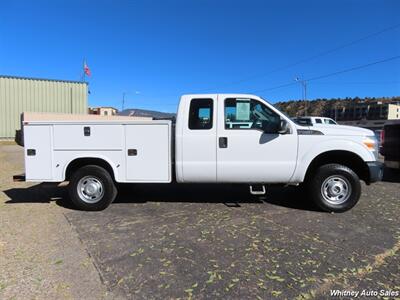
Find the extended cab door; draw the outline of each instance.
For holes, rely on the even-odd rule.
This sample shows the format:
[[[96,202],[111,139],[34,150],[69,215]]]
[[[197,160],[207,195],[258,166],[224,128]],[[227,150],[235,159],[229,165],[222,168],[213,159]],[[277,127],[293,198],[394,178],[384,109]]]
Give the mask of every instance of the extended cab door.
[[[280,115],[260,99],[240,98],[220,95],[218,101],[218,129],[217,136],[218,140],[217,151],[217,182],[224,182],[275,183],[281,183],[289,181],[295,169],[296,164],[298,143],[297,138],[297,133],[292,127],[290,133],[284,134],[279,134],[276,129],[281,119]]]
[[[196,95],[194,96],[187,96],[181,101],[181,105],[178,114],[176,137],[177,141],[176,146],[176,173],[178,182],[216,182],[216,139],[217,125],[215,121],[217,95]]]

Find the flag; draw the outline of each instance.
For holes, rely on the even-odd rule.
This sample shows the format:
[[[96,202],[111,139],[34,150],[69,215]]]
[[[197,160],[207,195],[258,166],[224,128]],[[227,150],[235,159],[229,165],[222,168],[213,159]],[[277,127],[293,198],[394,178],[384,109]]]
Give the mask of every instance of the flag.
[[[84,74],[88,75],[86,76],[91,76],[91,72],[85,60],[84,65]]]

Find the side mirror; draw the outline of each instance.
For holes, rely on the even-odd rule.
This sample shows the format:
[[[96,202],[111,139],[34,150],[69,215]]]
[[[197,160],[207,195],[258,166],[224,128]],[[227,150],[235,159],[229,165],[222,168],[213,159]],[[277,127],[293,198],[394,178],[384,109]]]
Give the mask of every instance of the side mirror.
[[[270,121],[272,120],[263,120],[262,123],[262,129],[264,133],[275,134],[285,134],[290,133],[290,127],[287,121],[278,117],[272,122]]]
[[[280,122],[280,127],[278,131],[279,134],[286,134],[290,132],[290,127],[287,121],[283,119],[281,119]]]
[[[279,133],[280,129],[280,119],[279,117],[272,121],[270,120],[263,120],[262,123],[262,130],[265,132],[263,133],[275,134]]]

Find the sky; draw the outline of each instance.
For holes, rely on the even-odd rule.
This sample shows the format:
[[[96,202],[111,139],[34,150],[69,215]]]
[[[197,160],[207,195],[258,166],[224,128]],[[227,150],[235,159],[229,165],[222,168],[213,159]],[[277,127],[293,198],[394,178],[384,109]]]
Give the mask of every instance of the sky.
[[[307,80],[307,99],[326,98],[400,96],[400,1],[393,0],[255,1],[194,0],[170,1],[104,1],[98,0],[2,1],[0,13],[0,75],[7,75],[81,81],[84,58],[93,74],[88,79],[90,92],[89,106],[113,106],[121,110],[123,96],[125,92],[125,108],[141,108],[175,112],[180,95],[187,93],[254,93],[271,102],[302,99],[302,84],[293,80],[297,77]],[[322,76],[336,73],[336,75],[315,79]],[[355,68],[351,72],[339,72]]]

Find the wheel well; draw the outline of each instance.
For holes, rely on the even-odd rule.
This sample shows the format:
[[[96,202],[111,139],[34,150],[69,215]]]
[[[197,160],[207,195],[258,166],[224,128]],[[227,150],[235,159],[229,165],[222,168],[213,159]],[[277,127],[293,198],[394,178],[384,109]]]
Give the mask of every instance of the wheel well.
[[[102,159],[98,158],[79,158],[70,162],[66,170],[65,176],[65,180],[68,181],[73,173],[80,168],[87,165],[96,165],[101,167],[108,171],[111,176],[115,180],[114,172],[112,168],[108,162]]]
[[[355,172],[358,176],[362,180],[369,184],[369,171],[368,167],[361,157],[356,154],[352,152],[346,151],[341,151],[335,150],[337,151],[331,151],[325,152],[319,155],[313,159],[308,168],[306,173],[305,180],[319,167],[323,165],[331,163],[335,163],[347,166]]]

